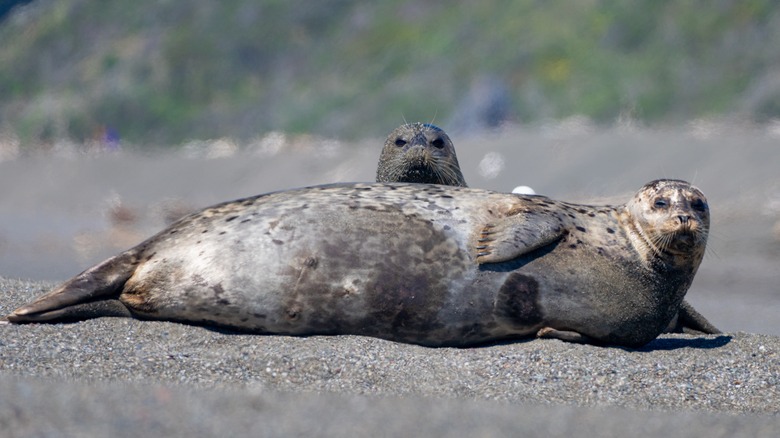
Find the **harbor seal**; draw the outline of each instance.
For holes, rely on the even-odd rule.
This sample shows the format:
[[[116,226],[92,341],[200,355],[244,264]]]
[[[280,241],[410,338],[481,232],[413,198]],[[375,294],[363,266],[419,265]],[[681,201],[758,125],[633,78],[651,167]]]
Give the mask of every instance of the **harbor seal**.
[[[220,204],[185,217],[144,242],[89,269],[6,317],[12,324],[85,317],[80,306],[103,300],[118,300],[134,317],[210,325],[257,333],[296,335],[364,335],[429,346],[465,346],[537,335],[569,341],[638,347],[657,337],[674,317],[703,257],[709,229],[709,208],[705,197],[697,188],[678,180],[656,180],[642,187],[627,204],[615,206],[578,205],[538,196],[526,196],[449,186],[413,184],[337,184],[277,192]]]
[[[376,178],[377,182],[401,182],[439,184],[466,187],[467,185],[461,171],[452,141],[442,129],[431,124],[415,123],[402,125],[394,130],[387,138],[380,155]]]
[[[389,135],[383,147],[377,170],[377,182],[401,182],[438,184],[467,187],[458,163],[453,143],[441,128],[428,124],[414,123],[401,125]],[[722,332],[691,306],[687,301],[683,301],[678,314],[674,317],[665,331],[666,333],[718,334]],[[517,186],[511,193],[532,195],[536,194],[534,190],[527,186]]]

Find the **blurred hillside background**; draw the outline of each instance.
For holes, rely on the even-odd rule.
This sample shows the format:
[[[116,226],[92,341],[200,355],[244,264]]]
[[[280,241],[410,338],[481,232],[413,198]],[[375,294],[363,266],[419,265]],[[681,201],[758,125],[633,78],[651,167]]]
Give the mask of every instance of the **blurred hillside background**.
[[[724,116],[763,122],[780,116],[780,3],[770,0],[631,1],[609,0],[565,1],[356,1],[225,0],[218,2],[183,0],[93,1],[83,0],[1,0],[0,9],[0,132],[16,141],[21,149],[49,147],[62,138],[78,143],[106,137],[144,148],[170,147],[192,139],[231,137],[241,143],[269,130],[312,134],[347,140],[383,136],[403,121],[435,121],[451,132],[487,129],[508,123],[525,124],[580,114],[599,124],[632,121],[667,124],[701,117]]]

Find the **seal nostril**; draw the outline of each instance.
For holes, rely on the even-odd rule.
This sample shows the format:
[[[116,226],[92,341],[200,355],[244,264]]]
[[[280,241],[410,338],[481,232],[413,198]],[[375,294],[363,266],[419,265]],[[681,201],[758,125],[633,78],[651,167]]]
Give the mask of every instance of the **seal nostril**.
[[[684,225],[687,225],[689,221],[690,217],[691,216],[685,215],[679,215],[678,218],[679,222]]]

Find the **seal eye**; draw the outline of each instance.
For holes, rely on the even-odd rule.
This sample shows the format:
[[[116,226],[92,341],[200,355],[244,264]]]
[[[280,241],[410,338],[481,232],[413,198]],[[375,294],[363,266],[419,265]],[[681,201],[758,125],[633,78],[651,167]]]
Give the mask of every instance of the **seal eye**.
[[[654,201],[654,207],[657,208],[665,208],[669,205],[668,204],[666,200],[662,198],[659,198]]]
[[[395,145],[399,147],[405,146],[407,143],[406,141],[400,138],[399,138],[395,140]]]
[[[431,142],[432,145],[437,148],[440,149],[444,147],[444,141],[441,137],[437,138]]]
[[[691,204],[691,205],[694,210],[700,211],[704,211],[706,208],[706,203],[701,199],[695,199]]]

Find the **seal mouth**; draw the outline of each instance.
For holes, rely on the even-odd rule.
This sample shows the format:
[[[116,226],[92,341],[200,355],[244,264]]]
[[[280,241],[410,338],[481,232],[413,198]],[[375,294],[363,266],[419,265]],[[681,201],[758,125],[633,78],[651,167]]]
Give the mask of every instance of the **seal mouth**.
[[[429,181],[431,178],[431,168],[428,166],[420,164],[416,164],[408,167],[405,171],[402,177],[403,177],[404,181],[415,183],[423,183]]]
[[[655,245],[660,251],[671,254],[689,254],[700,244],[702,233],[689,227],[684,227],[673,232],[659,235],[654,241]]]
[[[674,233],[673,239],[669,247],[672,248],[685,251],[695,246],[697,242],[695,234],[689,231],[684,231],[682,232]]]

